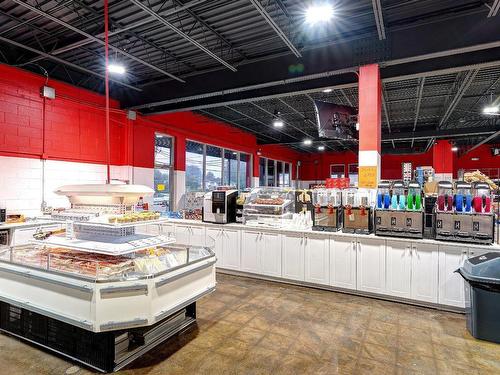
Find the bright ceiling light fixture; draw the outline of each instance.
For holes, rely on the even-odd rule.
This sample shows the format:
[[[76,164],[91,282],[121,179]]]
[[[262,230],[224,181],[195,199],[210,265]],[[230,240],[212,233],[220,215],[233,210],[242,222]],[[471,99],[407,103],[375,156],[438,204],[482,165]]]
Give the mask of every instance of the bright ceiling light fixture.
[[[119,64],[114,63],[110,63],[108,66],[108,71],[111,73],[121,74],[125,74],[126,70],[124,66]]]
[[[329,93],[333,91],[333,89],[332,88],[328,88],[321,91],[324,93]]]
[[[283,127],[284,124],[282,120],[278,119],[275,119],[273,122],[273,126],[277,128],[279,128]]]
[[[311,25],[314,25],[318,23],[327,22],[332,18],[334,13],[333,8],[330,4],[325,3],[323,4],[319,4],[311,5],[306,11],[306,22]]]
[[[499,114],[500,110],[499,106],[490,105],[483,108],[483,114],[490,115],[492,115]]]
[[[325,146],[321,145],[322,146],[318,146],[317,150],[318,148],[318,151],[324,151],[325,150]]]
[[[308,146],[312,144],[312,140],[310,139],[305,139],[303,142],[304,145]]]
[[[457,152],[458,151],[458,147],[456,146],[452,146],[451,151],[453,152]]]

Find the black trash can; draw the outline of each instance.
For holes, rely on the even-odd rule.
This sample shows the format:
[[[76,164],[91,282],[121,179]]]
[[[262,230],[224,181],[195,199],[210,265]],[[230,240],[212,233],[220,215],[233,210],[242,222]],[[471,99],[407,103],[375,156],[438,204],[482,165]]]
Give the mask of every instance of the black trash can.
[[[472,336],[476,338],[493,342],[500,343],[500,253],[491,252],[465,260],[463,266],[456,270],[465,280],[465,300],[467,323],[467,327]]]

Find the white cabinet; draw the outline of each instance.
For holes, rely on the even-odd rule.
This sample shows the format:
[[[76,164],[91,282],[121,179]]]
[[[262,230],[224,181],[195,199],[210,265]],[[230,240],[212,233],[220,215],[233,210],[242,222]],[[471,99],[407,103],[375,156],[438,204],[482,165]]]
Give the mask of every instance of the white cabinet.
[[[305,251],[304,246],[304,238],[302,234],[287,234],[282,236],[282,270],[284,278],[293,280],[304,281],[305,279],[304,255]]]
[[[175,234],[176,242],[180,244],[186,244],[198,246],[205,246],[205,226],[186,224],[175,224]]]
[[[410,242],[395,241],[387,240],[386,245],[386,271],[387,275],[386,280],[386,292],[390,295],[402,298],[411,298],[411,283],[412,261],[412,243]]]
[[[260,232],[248,231],[244,230],[242,233],[241,252],[241,270],[245,272],[256,273],[261,273],[261,251],[260,249],[262,241],[261,239],[262,233]]]
[[[439,272],[438,268],[439,258],[438,246],[434,244],[416,243],[412,243],[412,249],[411,298],[416,300],[433,303],[438,303],[438,278]]]
[[[465,307],[464,296],[464,281],[461,276],[453,272],[461,266],[468,255],[468,248],[449,245],[439,245],[439,304],[461,307]]]
[[[308,282],[327,285],[329,284],[329,241],[328,237],[322,236],[316,236],[312,234],[307,234],[304,239],[305,275],[305,281]]]
[[[222,267],[227,269],[240,270],[241,265],[240,240],[240,231],[233,229],[228,229],[224,228],[221,233],[222,239]]]
[[[363,238],[362,240],[356,241],[357,251],[357,289],[361,291],[376,293],[384,293],[386,288],[385,282],[386,276],[386,257],[385,240],[368,238]]]
[[[280,234],[272,233],[263,233],[261,237],[260,246],[261,273],[265,275],[276,277],[282,277],[282,259],[281,236]]]
[[[207,227],[206,230],[206,245],[210,247],[214,246],[212,247],[217,259],[216,267],[222,267],[222,261],[223,253],[222,249],[223,243],[222,233],[222,229],[217,228]]]
[[[241,247],[241,270],[247,272],[276,277],[282,277],[281,266],[281,236],[276,233],[259,232],[251,230],[242,232]]]
[[[356,243],[354,240],[344,237],[339,237],[335,236],[330,239],[330,285],[337,287],[356,290]]]

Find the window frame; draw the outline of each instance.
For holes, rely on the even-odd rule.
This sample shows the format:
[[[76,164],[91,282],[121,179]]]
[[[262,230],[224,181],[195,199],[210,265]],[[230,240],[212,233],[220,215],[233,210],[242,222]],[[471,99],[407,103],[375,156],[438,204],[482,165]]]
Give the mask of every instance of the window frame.
[[[203,155],[202,178],[202,191],[208,191],[206,185],[206,156],[207,146],[215,147],[221,149],[221,181],[224,186],[224,168],[225,152],[228,151],[232,153],[236,152],[237,173],[236,176],[237,185],[235,188],[239,190],[247,189],[252,187],[252,181],[250,178],[250,186],[240,186],[240,170],[241,154],[249,155],[249,169],[251,174],[253,170],[253,164],[254,160],[253,155],[251,152],[240,151],[235,149],[229,148],[224,147],[209,143],[204,143],[196,140],[190,139],[186,139],[186,143],[189,142],[194,142],[203,145]]]
[[[154,153],[153,157],[154,161],[153,170],[153,188],[156,195],[156,187],[154,174],[156,169],[161,169],[169,171],[169,175],[168,180],[169,185],[168,194],[169,194],[168,203],[169,210],[172,210],[174,201],[175,191],[173,175],[175,170],[174,166],[175,156],[175,138],[172,136],[163,132],[154,132]],[[170,157],[169,164],[167,165],[157,163],[156,156],[156,140],[157,136],[165,137],[170,139]],[[154,204],[154,194],[153,196],[153,206]]]

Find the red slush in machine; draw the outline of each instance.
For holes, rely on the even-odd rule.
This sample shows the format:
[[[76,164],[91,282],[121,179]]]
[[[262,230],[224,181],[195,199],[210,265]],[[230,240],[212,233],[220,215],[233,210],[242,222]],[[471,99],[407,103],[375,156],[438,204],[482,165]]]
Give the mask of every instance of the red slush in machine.
[[[494,215],[491,208],[491,193],[488,183],[477,182],[472,185],[463,181],[457,181],[453,189],[452,183],[448,181],[442,181],[438,183],[438,195],[435,210],[435,238],[441,240],[480,243],[489,244],[493,243],[494,233]]]

